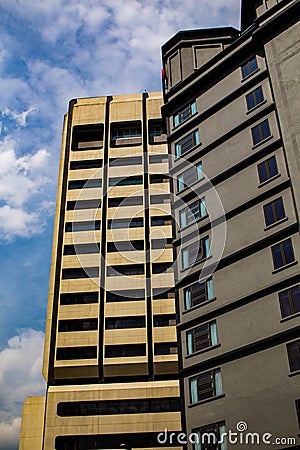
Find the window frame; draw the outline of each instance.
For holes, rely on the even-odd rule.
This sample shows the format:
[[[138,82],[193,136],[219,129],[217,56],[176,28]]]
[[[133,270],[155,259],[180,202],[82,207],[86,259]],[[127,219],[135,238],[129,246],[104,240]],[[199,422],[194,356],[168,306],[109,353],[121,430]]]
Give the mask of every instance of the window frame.
[[[288,288],[278,293],[279,302],[282,318],[284,319],[300,313],[300,300],[299,302],[299,308],[297,311],[296,300],[295,302],[293,291],[297,289],[299,298],[300,299],[300,284],[296,285]],[[289,308],[284,307],[284,302],[287,303],[288,307]],[[286,309],[288,309],[289,313],[287,314],[285,313]],[[297,294],[296,292],[295,298],[297,299]]]
[[[211,277],[203,282],[197,282],[190,285],[183,289],[184,308],[184,312],[188,311],[205,303],[214,299],[215,299],[214,289],[213,282],[213,278]],[[195,294],[202,291],[204,293],[198,297]],[[195,288],[193,292],[193,287]],[[188,303],[190,305],[188,308]],[[197,300],[200,299],[200,301]]]
[[[291,373],[300,371],[300,339],[295,341],[291,342],[286,345],[287,349],[288,359]],[[298,355],[297,353],[298,350]]]
[[[258,175],[260,183],[260,185],[262,185],[275,178],[280,175],[279,174],[277,160],[275,155],[274,155],[269,158],[263,161],[257,165]],[[276,169],[277,172],[273,175],[271,177],[270,161],[274,161]],[[259,169],[265,167],[265,169],[267,177],[266,179],[262,180],[262,171]]]
[[[241,66],[242,80],[244,80],[251,76],[252,74],[256,73],[259,69],[258,63],[257,62],[257,58],[255,54],[251,59],[249,59]],[[255,61],[255,66],[254,68],[250,65]],[[247,68],[247,72],[245,75],[244,70],[246,68]]]
[[[251,111],[263,103],[264,103],[265,100],[263,92],[262,86],[258,86],[257,88],[247,94],[246,97],[247,111],[249,112]],[[253,99],[253,103],[252,101]]]
[[[275,271],[287,266],[295,262],[295,255],[294,251],[291,237],[288,238],[272,246],[271,249],[272,256],[274,268]],[[277,254],[277,248],[279,248],[282,261],[282,265],[277,265],[275,251]],[[291,253],[292,258],[289,262],[287,259],[287,254],[286,254],[289,250]],[[286,248],[284,244],[289,243],[289,248]]]
[[[206,351],[209,349],[216,347],[219,343],[216,320],[201,324],[191,329],[186,332],[186,353],[188,357],[192,356],[200,352]],[[205,336],[207,338],[201,338]]]
[[[181,230],[190,225],[197,222],[199,220],[203,219],[208,216],[205,197],[201,197],[203,198],[198,198],[185,207],[180,210],[179,213],[179,218],[180,228]]]
[[[264,205],[263,208],[264,216],[266,227],[270,227],[278,222],[279,222],[286,218],[285,210],[283,201],[283,197],[281,196]],[[271,208],[272,220],[269,224],[268,224],[270,215],[269,215],[267,210]],[[282,208],[283,216],[279,218],[280,211]]]
[[[173,128],[177,127],[188,120],[192,117],[197,113],[197,106],[196,99],[191,102],[190,102],[183,108],[182,108],[173,115]]]
[[[182,271],[204,260],[210,256],[210,241],[209,236],[205,236],[198,241],[193,242],[181,250],[181,257]],[[196,258],[192,258],[195,253],[195,247],[198,247]]]
[[[203,372],[189,379],[190,399],[190,404],[192,405],[201,402],[201,403],[221,396],[223,393],[222,379],[221,372],[220,368],[216,368],[208,371]],[[209,394],[208,396],[205,394]]]
[[[175,154],[176,158],[180,158],[181,157],[196,147],[201,144],[200,135],[199,129],[197,128],[189,133],[185,136],[175,143]],[[182,151],[183,144],[184,145],[188,145],[188,144],[189,139],[191,142],[191,146],[188,146],[188,148]]]
[[[253,127],[251,129],[251,133],[252,137],[253,147],[257,146],[268,139],[272,137],[271,131],[268,118],[262,121]]]
[[[197,164],[193,165],[183,172],[177,176],[177,192],[179,193],[186,189],[186,188],[190,187],[196,183],[204,178],[203,173],[203,168],[202,161],[199,161]],[[188,181],[191,180],[190,182]]]

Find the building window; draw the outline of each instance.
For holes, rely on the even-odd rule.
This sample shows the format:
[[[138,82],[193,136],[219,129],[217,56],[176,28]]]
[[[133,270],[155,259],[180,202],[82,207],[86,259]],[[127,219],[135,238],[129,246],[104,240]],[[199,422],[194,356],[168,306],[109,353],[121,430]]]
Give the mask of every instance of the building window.
[[[92,243],[90,244],[78,244],[74,245],[70,244],[68,245],[64,245],[64,249],[63,254],[66,255],[88,254],[95,254],[99,253],[99,245],[101,245],[96,243]]]
[[[153,174],[155,175],[150,175],[150,183],[152,184],[165,183],[169,183],[169,177],[168,175],[160,174]]]
[[[161,343],[154,343],[154,355],[158,356],[159,355],[164,355],[177,354],[178,352],[178,348],[176,342],[165,342]]]
[[[166,287],[162,287],[158,288],[155,288],[152,290],[153,300],[159,300],[170,299],[174,299],[175,297],[175,293],[173,289],[170,289]]]
[[[194,115],[197,111],[196,105],[196,101],[193,101],[193,102],[189,104],[183,109],[176,113],[173,117],[173,126],[175,127],[184,122]]]
[[[136,156],[131,156],[133,157],[129,157],[111,158],[109,160],[109,167],[129,166],[134,165],[141,165],[142,163],[142,157]]]
[[[254,108],[258,105],[264,101],[263,91],[261,86],[256,89],[248,94],[246,97],[246,99],[248,111]]]
[[[274,178],[278,173],[278,169],[277,165],[276,158],[277,157],[273,156],[272,157],[263,162],[258,165],[258,171],[260,183],[263,183],[270,179]]]
[[[91,160],[85,160],[71,161],[70,164],[70,170],[79,170],[86,169],[101,168],[102,166],[102,160],[100,159],[93,159]]]
[[[142,356],[146,356],[146,344],[123,344],[121,345],[106,345],[105,348],[105,358],[112,358],[127,357]]]
[[[149,137],[149,143],[152,144],[157,144],[165,142],[167,138],[165,133],[164,132],[163,127],[162,120],[150,120],[148,125],[149,127],[148,135]]]
[[[156,249],[162,249],[173,248],[172,243],[172,239],[170,238],[164,239],[152,239],[151,242],[151,249],[155,250]]]
[[[187,354],[190,355],[194,353],[216,345],[218,344],[217,331],[216,323],[214,320],[213,322],[207,323],[199,326],[187,332]]]
[[[105,323],[105,329],[117,329],[136,328],[142,328],[146,326],[145,323],[145,316],[138,316],[136,317],[132,317],[106,318]]]
[[[291,238],[289,238],[282,242],[271,247],[273,259],[274,267],[276,269],[280,268],[288,264],[293,262],[295,260],[294,255]]]
[[[290,368],[291,372],[292,372],[300,370],[300,340],[287,344],[287,349],[289,361]]]
[[[298,285],[291,288],[285,290],[279,293],[279,299],[282,317],[284,318],[300,312],[300,285]]]
[[[60,297],[60,304],[63,305],[84,304],[98,303],[98,293],[96,292],[88,292],[84,293],[69,293],[61,294]]]
[[[93,359],[97,358],[97,347],[95,346],[89,346],[85,347],[71,347],[57,348],[56,355],[56,359],[59,360],[65,360],[86,359]]]
[[[258,68],[256,57],[254,57],[246,63],[241,67],[243,79],[247,77],[251,74],[255,72]]]
[[[179,400],[177,397],[168,397],[166,398],[155,398],[147,399],[141,398],[139,399],[113,400],[71,402],[59,402],[57,406],[57,415],[61,417],[83,416],[98,415],[138,414],[145,413],[172,412],[180,411]],[[93,445],[76,447],[76,449],[99,448],[103,447],[103,436],[96,447]],[[96,437],[95,437],[93,442],[95,442]]]
[[[264,213],[266,225],[267,226],[271,225],[284,218],[285,214],[282,197],[279,198],[269,203],[264,206]]]
[[[140,240],[134,240],[132,241],[107,242],[107,252],[123,252],[140,250],[144,250],[144,241]]]
[[[134,265],[125,265],[111,266],[107,266],[107,276],[124,276],[143,275],[144,273],[144,265],[142,264],[138,264]]]
[[[130,197],[113,198],[109,198],[108,201],[108,207],[118,207],[133,206],[142,205],[143,203],[143,197],[141,196],[128,196]]]
[[[153,263],[152,266],[152,274],[170,273],[173,272],[173,262],[167,262],[165,263]]]
[[[145,291],[142,289],[132,289],[130,290],[120,290],[112,292],[106,292],[106,302],[130,301],[145,300]]]
[[[253,142],[253,145],[256,145],[266,139],[271,136],[268,119],[267,119],[262,122],[251,129]]]
[[[183,228],[193,223],[201,218],[207,217],[207,213],[205,199],[204,197],[202,198],[197,200],[181,210],[180,210],[179,214],[180,220],[180,227]]]
[[[113,219],[108,220],[108,229],[115,229],[128,228],[132,228],[143,227],[143,218],[137,218],[129,219],[131,218],[127,219]]]
[[[196,130],[191,133],[190,133],[175,144],[175,151],[176,157],[180,157],[181,156],[196,146],[200,144],[200,137],[199,130]]]
[[[96,200],[86,200],[68,201],[67,204],[67,210],[74,210],[91,209],[95,209],[100,208],[101,204],[100,200]]]
[[[227,450],[227,446],[226,431],[225,422],[220,422],[201,427],[197,429],[193,429],[192,433],[199,436],[199,439],[196,439],[196,443],[193,446],[193,450]]]
[[[202,179],[203,178],[202,167],[202,162],[200,162],[195,165],[191,167],[187,170],[177,177],[177,186],[178,192],[180,192],[187,187],[190,186],[197,181]]]
[[[89,231],[100,230],[100,222],[101,221],[97,220],[96,221],[92,221],[72,222],[66,222],[65,227],[65,231],[68,232],[74,232]]]
[[[221,373],[220,369],[216,369],[200,374],[195,377],[190,379],[190,400],[192,404],[197,402],[221,395],[223,394]]]
[[[152,217],[151,218],[151,226],[162,226],[171,225],[172,223],[172,218],[169,216],[154,217],[156,216]]]
[[[98,124],[94,125],[78,125],[73,127],[72,139],[72,143],[71,147],[73,151],[78,151],[94,149],[98,149],[103,147],[103,132],[104,128],[103,124]]]
[[[170,202],[170,194],[159,194],[155,195],[150,195],[150,204],[169,204]]]
[[[205,237],[191,244],[182,250],[182,268],[184,269],[208,257],[210,253],[210,248],[209,237]]]
[[[90,179],[88,180],[72,180],[68,182],[68,189],[71,190],[78,189],[97,188],[101,188],[102,186],[102,180],[100,179]]]
[[[90,278],[98,278],[99,276],[99,268],[97,267],[88,267],[84,268],[74,268],[62,269],[62,279],[71,279]]]
[[[143,177],[141,176],[134,176],[130,177],[119,177],[109,178],[109,186],[122,186],[135,185],[139,185],[143,184]]]
[[[98,319],[95,319],[91,318],[93,319],[63,320],[59,320],[58,325],[58,331],[61,332],[67,332],[86,331],[97,330],[98,326]]]
[[[215,298],[214,293],[213,286],[213,282],[212,278],[210,278],[204,282],[199,282],[195,283],[188,287],[184,289],[184,300],[185,310],[188,310],[207,301]]]
[[[149,163],[152,164],[163,163],[168,162],[168,154],[151,154],[153,155],[149,155]]]
[[[112,143],[111,141],[112,146],[117,145],[140,144],[142,140],[142,129],[141,122],[137,122],[125,123],[117,123],[111,125],[111,137]],[[134,142],[130,141],[133,140]]]
[[[153,326],[156,327],[175,326],[176,324],[176,315],[174,314],[164,314],[162,315],[154,315],[153,318]]]

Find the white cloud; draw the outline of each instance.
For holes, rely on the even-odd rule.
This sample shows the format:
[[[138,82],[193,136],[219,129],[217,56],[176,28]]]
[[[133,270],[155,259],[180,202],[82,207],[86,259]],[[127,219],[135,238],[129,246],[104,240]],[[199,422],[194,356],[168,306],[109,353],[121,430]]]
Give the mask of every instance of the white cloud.
[[[21,423],[21,417],[17,417],[7,422],[0,422],[0,449],[3,450],[16,450],[18,447],[18,443],[20,431]]]
[[[9,339],[6,348],[0,352],[0,390],[1,394],[0,407],[0,450],[16,449],[19,437],[20,421],[22,404],[27,397],[33,395],[43,395],[45,391],[45,383],[42,377],[41,373],[44,333],[31,329],[26,330],[21,330],[19,334]]]
[[[18,125],[24,127],[26,124],[26,120],[29,114],[33,113],[33,112],[37,111],[37,108],[35,107],[31,107],[27,110],[20,113],[15,112],[17,111],[12,111],[8,108],[7,107],[3,110],[2,114],[3,116],[7,116],[13,118],[11,119],[15,120]]]
[[[0,142],[0,200],[3,204],[0,207],[0,237],[10,241],[16,236],[27,237],[40,232],[43,230],[45,208],[41,205],[43,205],[46,188],[50,181],[47,174],[49,154],[45,149],[41,149],[32,154],[26,154],[20,157],[16,156],[16,143],[9,138],[5,138],[3,142]]]

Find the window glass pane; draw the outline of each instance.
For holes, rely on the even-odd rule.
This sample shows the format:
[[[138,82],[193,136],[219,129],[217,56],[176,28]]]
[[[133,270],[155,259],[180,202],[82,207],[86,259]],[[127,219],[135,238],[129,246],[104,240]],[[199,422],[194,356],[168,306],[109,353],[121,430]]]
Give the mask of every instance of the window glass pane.
[[[284,264],[282,256],[281,249],[280,245],[277,245],[272,248],[273,253],[274,265],[275,269],[283,266]]]
[[[254,72],[258,67],[257,64],[256,58],[253,58],[250,62],[250,73]]]
[[[264,209],[265,217],[266,224],[267,226],[273,224],[275,221],[274,213],[273,208],[273,203],[271,203],[266,205],[265,205]]]
[[[294,257],[292,245],[291,239],[289,239],[285,241],[284,240],[283,245],[285,257],[285,263],[288,264],[294,261]]]
[[[217,329],[216,322],[211,322],[210,327],[211,341],[211,345],[213,346],[218,344],[217,331]]]
[[[275,203],[276,219],[279,220],[280,220],[284,218],[285,217],[285,213],[283,203],[282,198],[278,198],[280,199],[275,200],[274,205]]]
[[[290,299],[289,290],[284,291],[279,294],[280,305],[281,309],[282,317],[286,317],[292,314],[293,313],[291,308]]]
[[[271,177],[275,176],[278,172],[278,170],[275,155],[268,160],[268,164],[270,177]]]

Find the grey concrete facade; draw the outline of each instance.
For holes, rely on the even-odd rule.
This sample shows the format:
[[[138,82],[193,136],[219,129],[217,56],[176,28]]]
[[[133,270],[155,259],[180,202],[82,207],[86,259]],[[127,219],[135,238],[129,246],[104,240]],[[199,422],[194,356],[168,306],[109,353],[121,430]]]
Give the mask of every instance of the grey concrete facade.
[[[299,1],[262,0],[258,2],[243,0],[242,5],[242,31],[226,28],[181,31],[162,46],[164,98],[163,116],[165,120],[168,137],[172,179],[174,247],[177,309],[181,388],[185,403],[183,418],[186,434],[212,431],[217,436],[225,432],[238,432],[237,424],[242,421],[247,423],[249,433],[259,433],[260,439],[251,448],[267,448],[270,444],[262,442],[263,433],[270,433],[272,448],[299,448],[300,349],[299,332],[299,274],[300,240],[299,236],[300,120],[299,73],[300,69],[299,16]],[[227,436],[227,441],[210,445],[187,444],[191,449],[244,449],[243,442],[235,444]]]

